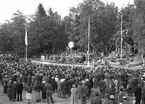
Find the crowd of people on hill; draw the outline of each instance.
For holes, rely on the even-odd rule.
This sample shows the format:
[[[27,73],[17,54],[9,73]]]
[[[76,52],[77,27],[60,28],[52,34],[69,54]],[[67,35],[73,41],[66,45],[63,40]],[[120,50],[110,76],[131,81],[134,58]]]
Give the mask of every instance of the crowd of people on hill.
[[[4,90],[3,91],[8,97],[10,101],[20,101],[24,100],[22,94],[23,96],[23,92],[26,92],[26,97],[25,97],[28,101],[28,103],[30,103],[32,99],[32,92],[35,92],[35,98],[36,102],[41,102],[39,101],[45,102],[46,100],[47,104],[54,103],[55,103],[55,99],[53,97],[53,93],[57,93],[57,97],[62,98],[66,98],[70,97],[70,104],[78,104],[78,100],[79,101],[83,104],[87,104],[88,99],[90,102],[91,100],[91,104],[133,104],[130,102],[135,100],[135,104],[145,104],[145,90],[144,83],[145,77],[144,70],[130,70],[118,68],[106,67],[108,66],[101,67],[96,69],[95,67],[83,67],[69,66],[53,65],[49,65],[30,63],[22,63],[18,62],[10,63],[5,62],[0,64],[0,76]],[[134,98],[133,100],[129,99]]]

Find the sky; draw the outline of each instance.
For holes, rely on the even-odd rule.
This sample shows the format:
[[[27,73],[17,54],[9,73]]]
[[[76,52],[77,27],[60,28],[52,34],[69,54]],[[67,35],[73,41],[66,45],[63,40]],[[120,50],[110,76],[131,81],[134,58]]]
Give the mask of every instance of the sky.
[[[52,9],[55,13],[56,11],[63,17],[67,15],[68,15],[69,11],[70,6],[71,7],[75,7],[80,3],[84,1],[82,0],[0,0],[0,23],[4,23],[6,21],[4,20],[9,20],[11,19],[14,12],[16,12],[16,10],[20,10],[21,11],[26,15],[30,15],[35,13],[37,9],[38,4],[41,3],[42,3],[46,11],[47,10],[50,8],[52,8]],[[106,3],[106,2],[110,2],[112,1],[116,3],[116,4],[119,8],[123,6],[121,5],[126,5],[130,2],[131,3],[133,3],[133,0],[100,0],[102,1]]]

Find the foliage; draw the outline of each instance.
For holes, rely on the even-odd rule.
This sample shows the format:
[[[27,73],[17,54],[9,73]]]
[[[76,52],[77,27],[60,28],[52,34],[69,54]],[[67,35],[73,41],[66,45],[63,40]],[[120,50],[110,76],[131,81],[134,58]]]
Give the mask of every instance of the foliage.
[[[42,4],[38,5],[36,12],[34,15],[29,16],[29,21],[27,21],[28,16],[26,16],[20,11],[16,11],[13,15],[11,20],[6,22],[0,26],[0,51],[5,52],[11,51],[20,55],[25,55],[25,44],[24,40],[25,36],[25,25],[28,29],[28,56],[39,55],[42,53],[52,54],[60,52],[65,50],[69,41],[74,41],[75,45],[74,50],[82,51],[87,53],[88,37],[88,30],[89,18],[90,20],[90,48],[91,52],[95,51],[96,52],[103,52],[107,54],[116,49],[116,46],[120,48],[120,44],[121,36],[120,38],[121,24],[121,13],[123,16],[123,20],[122,24],[124,32],[123,33],[123,46],[128,44],[133,48],[131,49],[135,50],[137,45],[139,51],[145,48],[145,0],[134,0],[134,4],[131,5],[129,4],[121,10],[119,11],[117,6],[113,3],[106,4],[99,0],[85,0],[76,7],[70,7],[70,14],[62,19],[60,15],[56,12],[53,12],[51,8],[46,11]]]

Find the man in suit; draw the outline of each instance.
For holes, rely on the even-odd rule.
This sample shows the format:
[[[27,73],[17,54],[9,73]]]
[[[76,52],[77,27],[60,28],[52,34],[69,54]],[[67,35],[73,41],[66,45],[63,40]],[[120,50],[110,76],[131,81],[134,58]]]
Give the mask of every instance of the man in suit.
[[[49,104],[49,97],[50,99],[52,104],[54,103],[52,95],[52,87],[50,83],[49,82],[48,80],[46,84],[45,83],[45,88],[46,94],[47,104]]]
[[[79,90],[80,97],[79,95],[81,102],[81,104],[86,104],[86,101],[87,97],[86,99],[88,92],[88,88],[85,84],[85,81],[82,81],[82,86],[80,88],[80,92]]]
[[[135,92],[136,103],[134,104],[140,104],[141,100],[142,92],[141,85],[139,83],[138,86],[135,91]]]
[[[96,96],[93,100],[92,98],[91,104],[102,104],[102,101],[99,97],[99,93],[97,91],[95,94]]]
[[[16,89],[17,93],[16,91],[17,95],[17,101],[20,101],[18,100],[22,101],[22,95],[23,89],[23,85],[19,79],[17,85],[17,91]]]

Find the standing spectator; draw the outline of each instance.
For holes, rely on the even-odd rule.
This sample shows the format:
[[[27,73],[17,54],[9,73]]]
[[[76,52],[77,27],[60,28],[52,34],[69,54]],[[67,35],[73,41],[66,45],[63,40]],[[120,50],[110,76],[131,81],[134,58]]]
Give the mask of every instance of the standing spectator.
[[[54,103],[52,95],[52,87],[50,83],[49,82],[48,80],[47,83],[45,85],[46,94],[47,104],[49,104],[49,98],[52,104],[53,103]]]
[[[58,77],[57,84],[57,95],[60,99],[61,97],[61,82],[59,78]]]
[[[123,85],[120,89],[120,90],[118,98],[118,103],[123,103],[123,96],[125,96],[124,92],[122,91],[124,90],[123,87]]]
[[[54,78],[53,76],[52,79],[51,83],[52,87],[52,91],[55,92],[57,88],[57,83]]]
[[[11,79],[8,83],[8,85],[7,94],[10,101],[12,100],[12,82]]]
[[[28,102],[28,104],[32,103],[31,102],[32,96],[32,87],[30,83],[28,83],[28,85],[26,87],[26,98]]]
[[[105,92],[110,95],[115,95],[115,89],[112,85],[108,85],[110,86],[106,88]]]
[[[16,94],[17,86],[17,82],[15,80],[14,83],[12,85],[12,100],[15,101],[16,99]]]
[[[17,101],[22,101],[22,98],[23,86],[22,82],[19,80],[18,79],[17,88]]]
[[[6,77],[4,77],[3,82],[4,92],[6,95],[7,91],[7,85],[8,81]]]
[[[142,91],[140,84],[138,84],[138,86],[135,91],[135,95],[136,103],[134,104],[140,104],[141,101]]]
[[[35,98],[36,96],[36,102],[40,102],[41,100],[40,96],[41,86],[39,82],[40,81],[36,81],[36,85],[35,83],[34,88],[36,94]]]
[[[74,84],[71,89],[71,104],[78,104],[78,90]]]
[[[42,94],[42,102],[44,102],[45,104],[46,97],[45,84],[47,82],[43,81],[41,86]]]
[[[142,96],[142,104],[145,104],[145,86],[142,91],[143,91]]]
[[[99,81],[100,96],[102,98],[104,98],[105,92],[106,84],[104,80],[103,80]]]
[[[80,88],[80,93],[79,91],[80,96],[81,104],[86,104],[86,100],[88,92],[88,88],[85,84],[85,81],[82,81],[82,86]]]
[[[99,97],[99,93],[97,91],[95,95],[97,96],[93,99],[92,98],[91,104],[102,104],[102,101]]]

